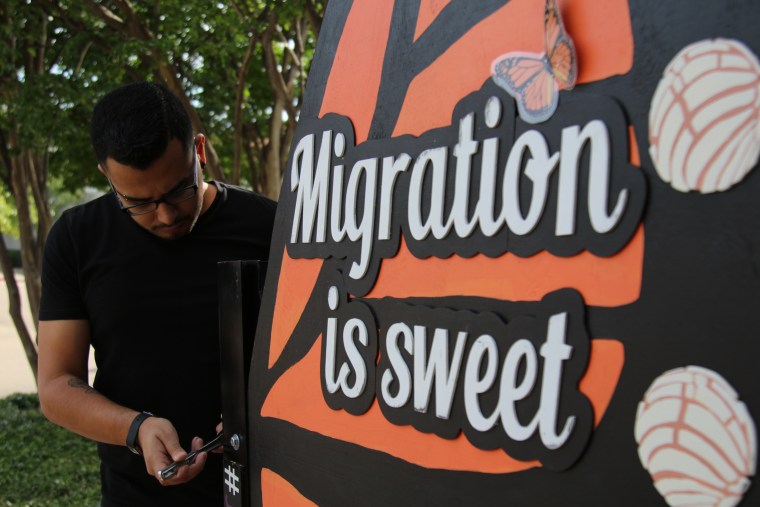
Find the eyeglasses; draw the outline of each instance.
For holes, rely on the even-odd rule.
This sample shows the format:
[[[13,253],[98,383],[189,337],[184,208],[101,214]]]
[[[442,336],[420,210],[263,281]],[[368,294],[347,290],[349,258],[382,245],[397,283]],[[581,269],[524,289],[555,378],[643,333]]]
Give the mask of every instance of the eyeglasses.
[[[192,198],[196,195],[198,187],[198,172],[196,166],[197,152],[194,146],[193,153],[192,171],[193,173],[193,184],[170,192],[164,195],[159,199],[125,207],[119,198],[120,197],[127,200],[131,200],[130,198],[116,190],[109,177],[107,178],[116,198],[118,204],[121,210],[130,215],[142,215],[154,212],[162,202],[173,206],[179,204]]]

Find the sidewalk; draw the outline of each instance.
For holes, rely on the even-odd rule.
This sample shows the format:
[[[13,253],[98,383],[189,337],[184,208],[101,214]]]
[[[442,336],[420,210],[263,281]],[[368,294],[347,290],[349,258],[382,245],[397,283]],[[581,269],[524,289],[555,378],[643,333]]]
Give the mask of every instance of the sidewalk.
[[[36,386],[32,372],[18,334],[8,311],[8,294],[5,278],[0,274],[0,399],[16,392],[27,393],[36,392]],[[17,274],[16,281],[22,294],[23,316],[28,328],[33,331],[31,314],[28,307],[25,284],[23,275]]]
[[[0,399],[14,393],[32,393],[37,391],[35,380],[19,337],[8,311],[8,294],[5,278],[0,274]],[[26,296],[26,289],[23,275],[17,272],[16,279],[22,297],[23,317],[30,332],[34,333],[31,314]],[[94,361],[91,355],[90,362],[90,379],[94,372]]]

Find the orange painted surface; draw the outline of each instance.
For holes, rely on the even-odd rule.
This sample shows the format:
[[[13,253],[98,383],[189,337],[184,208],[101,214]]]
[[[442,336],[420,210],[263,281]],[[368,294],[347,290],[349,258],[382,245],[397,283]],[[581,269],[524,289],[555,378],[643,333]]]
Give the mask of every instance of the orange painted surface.
[[[640,154],[638,148],[634,126],[630,125],[628,129],[629,137],[629,144],[630,148],[629,155],[629,160],[631,164],[637,167],[640,167]]]
[[[261,474],[262,500],[262,505],[272,505],[280,507],[316,507],[316,504],[306,498],[291,484],[279,475],[267,468],[262,468]]]
[[[320,355],[321,336],[304,359],[285,373],[272,388],[262,408],[261,415],[288,421],[300,427],[323,435],[387,453],[404,460],[427,468],[492,473],[512,473],[542,465],[536,461],[525,462],[513,459],[501,450],[484,451],[472,446],[463,434],[452,440],[447,440],[432,434],[422,433],[410,426],[396,426],[386,420],[376,400],[367,412],[360,416],[353,416],[344,411],[334,411],[325,404],[321,389]],[[592,403],[597,424],[605,411],[617,383],[623,362],[623,347],[619,342],[612,340],[592,340],[589,367],[579,386]]]
[[[419,37],[435,19],[440,13],[450,2],[450,0],[421,0],[415,33],[414,40],[416,41]]]
[[[545,48],[544,37],[544,2],[540,0],[509,0],[511,1],[474,27],[412,81],[393,136],[411,134],[417,136],[431,129],[450,124],[453,107],[464,96],[479,89],[490,76],[492,61],[498,57],[511,51],[543,52]],[[591,82],[630,71],[633,59],[633,41],[627,0],[609,0],[602,2],[595,0],[560,0],[559,4],[565,26],[576,47],[579,72],[577,84]]]
[[[564,26],[573,40],[578,57],[579,77],[578,83],[586,83],[601,80],[616,75],[626,74],[632,68],[634,47],[628,0],[558,0]]]
[[[375,109],[390,25],[393,2],[372,0],[355,0],[348,17],[335,57],[324,95],[322,109],[319,116],[332,112],[337,113],[350,118],[354,126],[357,145],[366,140]]]
[[[544,2],[532,0],[510,0],[509,3],[478,24],[447,50],[426,69],[412,80],[393,135],[411,134],[417,136],[433,128],[449,125],[454,106],[466,95],[479,89],[490,75],[492,60],[511,50],[543,52],[543,24]],[[537,20],[535,25],[525,20]]]
[[[458,258],[418,260],[410,254],[402,242],[398,256],[384,261],[377,283],[369,297],[396,296],[478,295],[513,300],[538,300],[547,293],[565,287],[578,288],[588,304],[608,307],[631,303],[639,298],[643,263],[644,233],[641,227],[620,254],[609,258],[600,258],[586,252],[570,258],[557,258],[544,251],[527,259],[508,254],[496,260],[479,255],[471,259]],[[412,82],[394,135],[408,133],[419,135],[432,128],[450,124],[453,106],[465,95],[479,88],[490,75],[490,65],[494,58],[513,50],[543,51],[543,0],[512,0],[507,4],[477,25]],[[387,36],[378,31],[378,25],[387,30],[391,14],[390,2],[370,2],[358,1],[352,9],[336,57],[323,103],[322,113],[337,112],[350,117],[356,127],[358,143],[365,139],[376,103],[376,95]],[[614,0],[601,3],[591,0],[563,0],[559,4],[566,27],[575,43],[578,54],[580,83],[627,72],[632,63],[633,45],[627,0]],[[427,27],[445,6],[446,0],[421,1],[417,32]],[[639,164],[634,140],[630,156]],[[355,42],[361,33],[362,45]]]
[[[301,316],[312,292],[323,262],[321,259],[291,259],[284,249],[272,321],[268,368],[272,367],[280,356]]]
[[[514,301],[537,301],[550,292],[563,288],[573,288],[579,291],[587,305],[609,307],[632,303],[639,298],[642,275],[644,247],[644,228],[640,225],[629,244],[614,257],[598,257],[586,251],[572,257],[557,257],[545,251],[524,259],[508,252],[498,258],[490,258],[480,253],[469,259],[453,256],[446,259],[430,258],[422,260],[414,257],[403,242],[394,258],[384,260],[375,286],[366,297],[375,298],[390,296],[397,298],[419,297],[476,296]]]
[[[402,242],[398,256],[384,260],[376,285],[367,297],[394,297],[468,295],[516,301],[537,300],[557,289],[571,287],[581,292],[587,305],[612,307],[631,303],[639,298],[643,264],[644,232],[642,225],[625,248],[615,257],[600,258],[586,252],[564,259],[542,252],[525,259],[507,253],[496,260],[480,255],[471,258],[415,259]],[[472,446],[463,434],[451,441],[404,426],[395,426],[385,419],[376,401],[364,415],[356,417],[342,411],[333,411],[324,403],[320,383],[320,342],[319,338],[305,358],[278,378],[261,409],[261,416],[281,419],[326,436],[384,452],[426,468],[509,474],[541,465],[537,461],[521,462],[499,450],[483,451]],[[464,96],[480,88],[490,74],[492,60],[510,51],[543,51],[543,0],[513,0],[465,34],[411,82],[393,135],[420,135],[429,130],[450,124],[453,108]],[[365,141],[375,109],[394,2],[355,0],[348,16],[327,84],[319,116],[332,112],[347,116],[354,125],[357,144]],[[564,21],[578,53],[579,85],[630,71],[634,53],[627,0],[558,0]],[[323,262],[319,260],[292,260],[284,253],[272,326],[269,367],[276,362],[301,317]],[[590,362],[579,388],[592,402],[597,426],[612,397],[625,361],[623,346],[619,341],[595,339],[591,343]],[[265,469],[262,473],[262,488],[265,495],[265,505],[313,505],[282,478]],[[415,39],[422,34],[446,6],[449,0],[421,0]],[[631,128],[631,161],[638,166],[638,152]]]
[[[594,409],[594,421],[595,427],[599,425],[613,395],[625,361],[624,347],[622,343],[616,340],[606,339],[595,339],[591,341],[592,348],[587,369],[579,384],[579,390],[585,394],[592,402]]]

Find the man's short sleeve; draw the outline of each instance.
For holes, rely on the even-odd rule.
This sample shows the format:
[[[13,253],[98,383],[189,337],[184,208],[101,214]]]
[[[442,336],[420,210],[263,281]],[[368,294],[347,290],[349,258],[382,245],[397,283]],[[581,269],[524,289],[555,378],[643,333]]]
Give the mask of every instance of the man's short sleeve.
[[[64,320],[87,319],[87,313],[82,294],[79,269],[78,254],[72,235],[70,216],[64,214],[52,227],[45,244],[42,272],[42,291],[39,316],[39,320]]]

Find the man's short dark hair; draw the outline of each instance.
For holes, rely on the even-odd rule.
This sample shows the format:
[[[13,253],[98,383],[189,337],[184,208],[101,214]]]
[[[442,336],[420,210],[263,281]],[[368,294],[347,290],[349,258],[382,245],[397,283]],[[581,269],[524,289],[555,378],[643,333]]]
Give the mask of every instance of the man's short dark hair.
[[[146,82],[139,82],[120,87],[109,93],[98,102],[94,109],[91,122],[91,138],[96,157],[99,163],[105,167],[105,162],[108,157],[122,164],[141,169],[145,169],[162,156],[171,140],[178,139],[185,150],[189,150],[193,137],[192,126],[188,115],[178,98],[169,91],[165,86]]]

